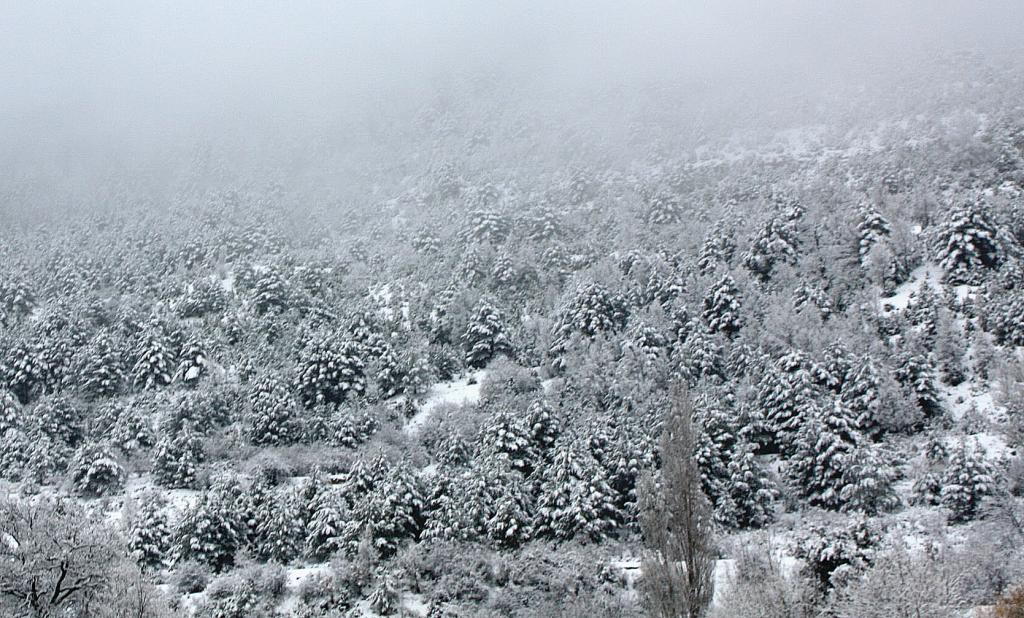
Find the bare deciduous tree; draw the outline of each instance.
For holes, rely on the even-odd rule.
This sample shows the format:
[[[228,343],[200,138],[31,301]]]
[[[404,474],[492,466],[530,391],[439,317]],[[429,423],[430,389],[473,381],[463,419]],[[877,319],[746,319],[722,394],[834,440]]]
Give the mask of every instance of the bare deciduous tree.
[[[673,389],[671,408],[660,438],[661,475],[659,486],[651,476],[644,477],[640,486],[640,524],[648,551],[642,563],[643,575],[642,587],[648,612],[654,617],[669,618],[696,618],[705,614],[712,598],[715,561],[712,548],[711,515],[710,502],[701,490],[699,471],[694,457],[693,410],[688,394],[677,386]]]
[[[95,525],[79,506],[70,500],[41,498],[30,502],[9,500],[0,503],[0,611],[8,611],[12,614],[39,617],[74,614],[75,610],[84,610],[95,599],[106,591],[110,584],[110,571],[121,557],[108,532]]]

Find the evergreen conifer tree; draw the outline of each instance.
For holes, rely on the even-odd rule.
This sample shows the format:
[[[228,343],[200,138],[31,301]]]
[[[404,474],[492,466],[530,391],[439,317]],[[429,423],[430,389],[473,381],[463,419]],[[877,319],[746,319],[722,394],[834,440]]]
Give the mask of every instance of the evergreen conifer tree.
[[[295,404],[284,382],[273,375],[267,375],[260,378],[254,383],[249,395],[249,405],[246,410],[247,422],[247,434],[252,443],[258,445],[279,445],[292,443],[298,439],[300,428],[296,416]]]
[[[95,398],[102,398],[115,396],[121,392],[126,382],[126,372],[121,356],[111,338],[105,333],[101,332],[93,338],[83,351],[80,372],[81,387],[86,394]]]
[[[316,493],[309,505],[309,522],[306,530],[304,550],[305,555],[315,560],[325,560],[338,551],[343,549],[342,532],[347,519],[344,501],[336,490],[324,487]]]
[[[997,268],[1004,259],[1004,253],[998,231],[980,204],[968,203],[953,209],[938,229],[935,236],[935,258],[944,272],[945,281],[953,285],[978,283],[985,270]]]
[[[204,455],[201,438],[192,430],[191,424],[186,421],[182,428],[176,432],[164,434],[156,444],[153,460],[153,472],[154,480],[158,485],[169,488],[188,488],[194,486],[199,464],[203,461]]]
[[[725,275],[708,292],[704,297],[703,304],[702,318],[712,332],[721,332],[732,337],[742,328],[744,321],[741,312],[740,292],[734,279],[729,275]]]
[[[329,336],[317,335],[307,344],[300,357],[296,379],[296,386],[303,405],[310,407],[320,404],[339,404],[348,399],[360,396],[365,389],[364,361],[361,354],[363,347],[353,341],[338,341]]]
[[[951,453],[941,479],[940,503],[950,511],[950,519],[952,523],[969,521],[977,515],[982,500],[995,492],[995,482],[992,469],[977,446],[970,450],[966,443],[962,441]]]
[[[126,474],[123,467],[114,456],[109,446],[98,443],[85,443],[76,450],[69,467],[69,475],[74,488],[81,496],[94,497],[109,495],[120,491],[126,481]]]
[[[891,234],[891,227],[889,223],[877,210],[865,206],[860,209],[860,221],[857,228],[858,234],[858,257],[863,266],[866,262],[869,254],[875,245],[888,239]]]
[[[763,435],[758,436],[758,441],[770,448],[776,449],[783,453],[791,452],[796,434],[816,408],[819,395],[815,387],[810,360],[802,352],[792,351],[778,359],[765,373],[758,384],[757,401],[761,416],[764,420]]]
[[[175,538],[172,551],[175,562],[194,560],[209,566],[218,572],[234,565],[236,553],[241,546],[244,539],[244,531],[236,513],[234,496],[226,489],[221,487],[214,487],[202,493],[197,503],[185,513],[175,530]]]
[[[157,324],[153,324],[146,330],[141,339],[134,356],[135,360],[131,372],[132,383],[136,389],[150,389],[166,386],[171,383],[175,368],[174,363],[175,354],[162,327]]]
[[[159,568],[166,563],[173,538],[169,523],[160,498],[157,494],[150,493],[142,496],[128,530],[128,550],[131,556],[144,568]]]
[[[698,256],[697,265],[699,271],[703,274],[709,274],[720,266],[729,266],[732,262],[736,248],[736,242],[732,231],[726,229],[723,221],[719,220],[705,238]]]
[[[466,353],[465,362],[469,367],[478,368],[483,367],[490,360],[498,354],[511,355],[512,347],[505,330],[504,321],[500,312],[492,305],[485,300],[481,300],[474,309],[472,317],[467,329],[463,334],[461,340]]]
[[[577,536],[594,540],[599,540],[607,536],[619,525],[621,514],[615,503],[614,492],[609,484],[604,470],[587,450],[577,441],[564,440],[557,446],[551,462],[542,472],[534,526],[537,534],[561,540],[569,540]]]

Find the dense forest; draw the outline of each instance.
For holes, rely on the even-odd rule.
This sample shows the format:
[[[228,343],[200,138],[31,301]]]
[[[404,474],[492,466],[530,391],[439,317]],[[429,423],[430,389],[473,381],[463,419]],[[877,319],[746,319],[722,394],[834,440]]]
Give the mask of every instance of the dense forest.
[[[340,142],[296,134],[242,153],[227,143],[197,143],[178,168],[118,174],[84,190],[64,169],[4,175],[0,238],[0,607],[5,615],[60,616],[668,616],[656,567],[672,571],[656,497],[671,505],[686,480],[709,561],[708,588],[685,615],[725,617],[961,616],[987,605],[995,616],[1019,616],[1024,601],[1024,222],[1024,74],[1019,66],[964,55],[938,58],[927,71],[863,89],[834,86],[811,109],[770,91],[777,114],[752,124],[740,103],[707,119],[672,90],[600,92],[557,110],[541,95],[512,104],[493,74],[453,82],[432,99],[379,110],[382,120],[346,119]],[[608,130],[608,108],[622,115]]]

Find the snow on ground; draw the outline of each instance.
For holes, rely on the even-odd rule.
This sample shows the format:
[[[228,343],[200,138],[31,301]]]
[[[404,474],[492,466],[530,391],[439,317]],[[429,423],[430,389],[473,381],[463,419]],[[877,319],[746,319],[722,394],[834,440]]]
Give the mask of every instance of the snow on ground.
[[[220,284],[222,289],[229,294],[233,294],[235,291],[235,281],[236,281],[234,273],[232,273],[220,280]]]
[[[422,468],[419,473],[421,477],[428,478],[434,477],[437,473],[439,469],[439,465],[436,461]]]
[[[456,380],[436,384],[431,388],[419,410],[409,421],[403,429],[409,435],[417,435],[434,410],[440,404],[472,404],[480,400],[480,385],[486,374],[486,370],[478,370]]]
[[[974,383],[965,381],[960,384],[952,387],[940,384],[941,393],[946,407],[957,420],[961,419],[969,410],[974,409],[983,416],[990,419],[996,419],[999,415],[999,411],[993,399],[992,392],[987,388],[979,391]]]
[[[402,595],[401,602],[401,612],[397,615],[412,617],[424,617],[428,614],[429,609],[422,595],[407,593]],[[373,611],[369,605],[369,601],[364,599],[357,603],[346,616],[351,616],[354,618],[380,618],[380,615]]]
[[[911,272],[909,280],[897,288],[893,296],[880,298],[880,309],[883,315],[888,315],[893,312],[905,310],[909,304],[910,296],[918,291],[926,284],[930,286],[936,291],[940,291],[939,282],[943,273],[937,264],[928,263]]]
[[[418,594],[406,593],[402,599],[402,609],[413,616],[426,617],[429,611],[429,607],[422,595]]]
[[[320,564],[316,565],[287,568],[285,587],[285,597],[278,609],[282,615],[295,615],[298,605],[300,588],[305,581],[310,578],[320,574],[329,573],[331,567],[327,564]]]
[[[972,447],[982,449],[985,459],[992,460],[999,460],[1012,455],[1012,450],[1007,443],[1003,435],[986,432],[970,435],[965,438],[951,435],[945,437],[944,441],[947,448],[951,449],[958,448],[962,439],[966,442],[969,451]]]
[[[169,489],[156,486],[150,474],[129,477],[126,483],[124,493],[124,499],[137,499],[147,492],[157,492],[166,502],[165,508],[180,513],[192,508],[199,500],[200,491],[192,489]]]
[[[736,559],[725,558],[716,561],[713,576],[713,592],[712,606],[720,603],[723,595],[728,589],[736,576]],[[641,574],[641,563],[639,559],[623,559],[609,563],[611,567],[618,569],[625,577],[627,589],[633,590]],[[788,575],[794,572],[800,566],[800,561],[777,550],[777,560],[783,574]]]

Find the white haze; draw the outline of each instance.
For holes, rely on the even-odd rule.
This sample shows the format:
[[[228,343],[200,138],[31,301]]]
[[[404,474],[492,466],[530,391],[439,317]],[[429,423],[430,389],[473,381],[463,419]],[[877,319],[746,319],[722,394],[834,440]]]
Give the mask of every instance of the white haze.
[[[550,113],[548,128],[586,114],[612,149],[627,120],[714,126],[725,117],[741,117],[754,126],[783,112],[792,123],[806,110],[821,110],[829,93],[895,86],[937,57],[967,49],[995,62],[1019,54],[1020,33],[1024,30],[1024,1],[958,2],[935,0],[872,2],[717,2],[713,1],[645,2],[572,1],[568,2],[395,1],[277,2],[10,2],[0,7],[0,172],[6,181],[50,172],[88,183],[128,169],[154,170],[186,164],[197,144],[230,144],[258,164],[280,144],[324,142],[343,150],[355,126],[373,134],[379,121],[392,140],[422,110],[443,101],[464,110],[485,105],[484,114],[538,108]],[[667,116],[633,95],[663,91],[672,100]],[[476,100],[478,80],[488,95]]]

